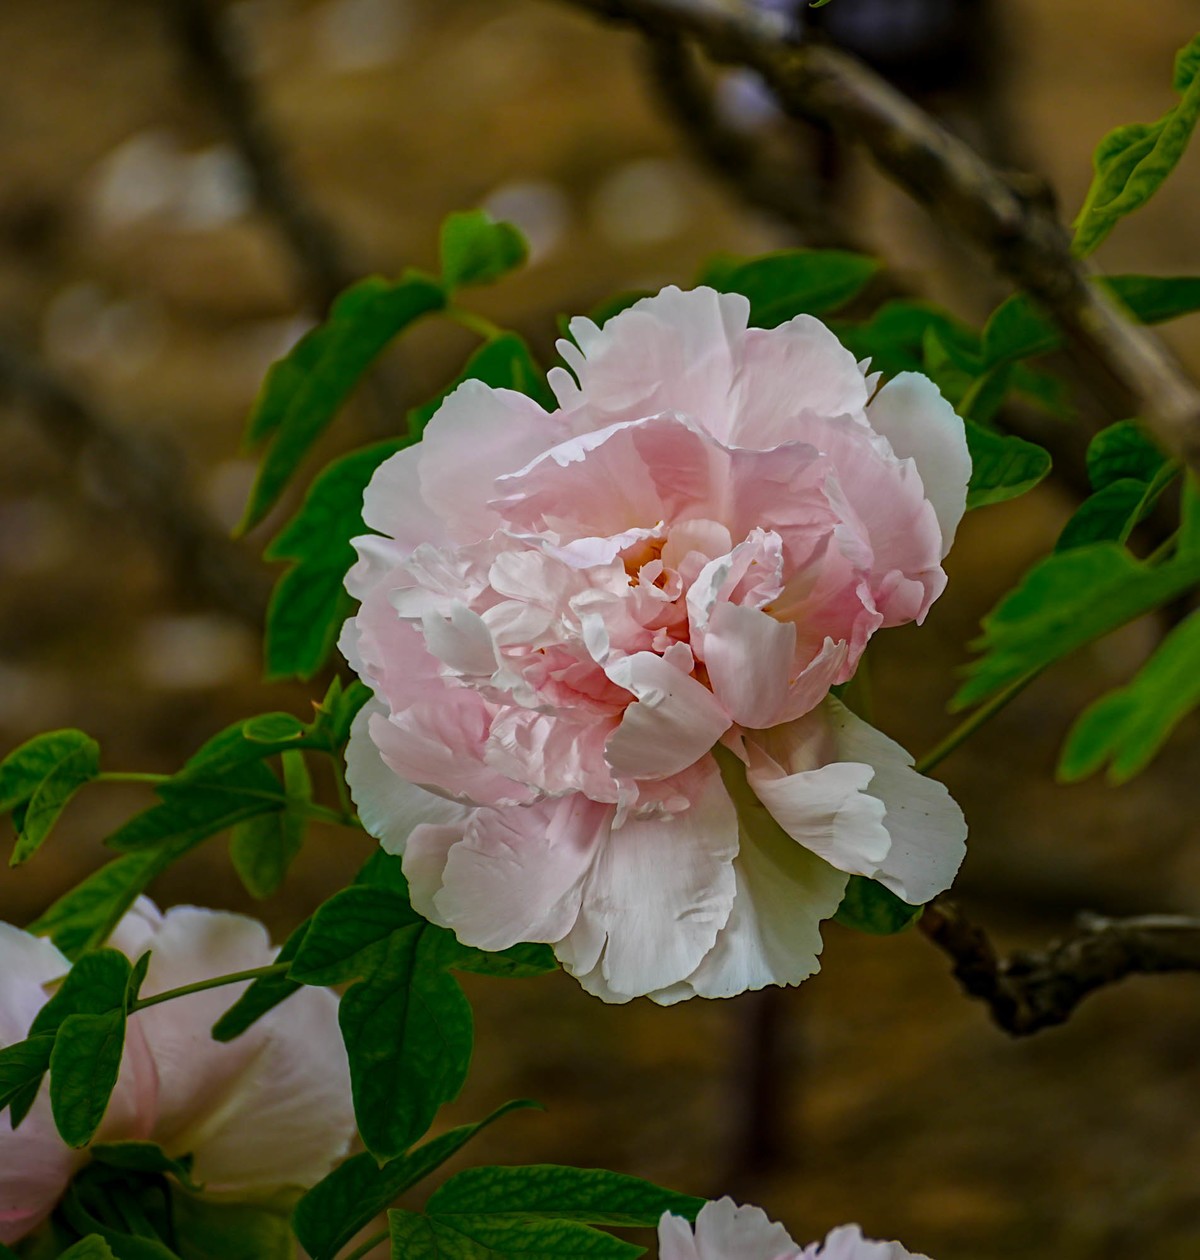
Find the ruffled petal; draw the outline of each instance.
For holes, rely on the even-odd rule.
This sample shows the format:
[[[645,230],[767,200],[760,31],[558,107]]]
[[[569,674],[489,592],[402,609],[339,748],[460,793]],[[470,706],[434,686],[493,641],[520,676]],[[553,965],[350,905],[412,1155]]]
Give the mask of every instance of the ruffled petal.
[[[587,990],[611,1002],[621,1002],[669,988],[690,975],[713,944],[719,931],[729,918],[736,890],[732,862],[737,853],[737,816],[714,763],[709,758],[695,768],[689,807],[672,818],[631,818],[604,839],[584,883],[576,927],[555,948],[560,960]]]
[[[932,381],[919,373],[905,372],[896,376],[881,388],[867,409],[867,416],[873,428],[887,439],[898,458],[912,458],[919,472],[926,497],[933,506],[942,533],[942,556],[948,552],[965,509],[967,487],[972,471],[963,422]]]
[[[751,1205],[737,1206],[729,1196],[706,1204],[697,1216],[695,1227],[696,1249],[699,1260],[798,1260],[799,1249],[783,1226],[770,1220],[762,1209]]]
[[[887,810],[883,821],[891,837],[891,847],[872,876],[910,904],[923,904],[950,886],[964,857],[967,826],[962,811],[941,782],[919,774],[913,767],[913,758],[901,746],[865,722],[831,696],[826,707],[835,734],[837,756],[872,766],[874,773],[866,792],[881,801]]]
[[[454,839],[454,828],[417,828],[405,859],[405,875],[422,885],[421,896],[430,899],[439,922],[451,927],[464,943],[488,950],[500,950],[522,941],[556,942],[571,931],[578,916],[585,878],[605,840],[614,815],[614,809],[576,794],[553,801],[505,810],[479,809],[461,826],[461,838]],[[431,876],[440,877],[440,887],[430,895],[428,882]],[[436,872],[436,854],[446,853],[442,871]]]

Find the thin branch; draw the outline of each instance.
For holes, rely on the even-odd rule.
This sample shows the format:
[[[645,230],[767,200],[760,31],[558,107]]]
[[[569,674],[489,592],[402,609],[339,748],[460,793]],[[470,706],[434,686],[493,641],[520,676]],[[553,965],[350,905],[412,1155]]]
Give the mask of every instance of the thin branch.
[[[135,520],[137,529],[166,559],[172,576],[189,595],[200,595],[255,627],[262,625],[270,584],[265,574],[192,500],[181,485],[180,459],[161,444],[124,430],[92,408],[71,387],[30,358],[0,340],[0,404],[24,407],[42,432],[70,459],[88,462],[103,488],[103,505],[128,512]]]
[[[321,312],[326,311],[340,291],[358,277],[343,258],[343,249],[332,228],[310,203],[300,183],[291,175],[283,147],[258,103],[256,90],[221,26],[211,0],[172,0],[167,10],[188,70],[205,92],[251,174],[258,203],[275,219],[299,266],[311,300]]]
[[[1200,919],[1170,915],[1151,915],[1115,920],[1091,914],[1080,915],[1076,932],[1038,952],[1020,951],[1002,959],[983,929],[966,919],[951,903],[935,901],[926,907],[919,922],[922,932],[954,962],[953,974],[967,994],[986,1003],[997,1026],[1018,1038],[1064,1023],[1087,995],[1132,975],[1200,971]]]
[[[1164,446],[1200,472],[1200,393],[1162,342],[1150,329],[1131,322],[1113,300],[1091,282],[1096,272],[1071,254],[1067,231],[1037,192],[1017,186],[910,100],[849,55],[817,43],[798,45],[781,40],[774,28],[749,13],[733,14],[687,0],[566,0],[597,17],[630,25],[655,38],[693,38],[716,63],[746,66],[760,73],[789,115],[824,122],[849,140],[862,144],[882,171],[928,210],[939,224],[955,231],[985,251],[996,268],[1048,308],[1078,351],[1098,362],[1116,385],[1129,393],[1139,415]]]
[[[676,123],[698,157],[745,202],[794,230],[805,244],[817,248],[856,248],[846,233],[831,218],[820,183],[796,167],[781,170],[777,156],[723,119],[712,91],[687,45],[677,37],[649,34],[645,48],[648,77],[663,110]]]

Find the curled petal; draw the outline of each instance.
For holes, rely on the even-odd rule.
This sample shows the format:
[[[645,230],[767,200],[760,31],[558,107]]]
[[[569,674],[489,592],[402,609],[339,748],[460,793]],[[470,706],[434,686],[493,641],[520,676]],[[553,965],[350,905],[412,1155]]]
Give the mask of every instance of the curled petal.
[[[748,1205],[738,1206],[729,1196],[706,1204],[699,1212],[693,1229],[684,1219],[665,1212],[659,1224],[660,1260],[800,1260],[800,1250],[782,1225],[772,1222],[761,1208]]]

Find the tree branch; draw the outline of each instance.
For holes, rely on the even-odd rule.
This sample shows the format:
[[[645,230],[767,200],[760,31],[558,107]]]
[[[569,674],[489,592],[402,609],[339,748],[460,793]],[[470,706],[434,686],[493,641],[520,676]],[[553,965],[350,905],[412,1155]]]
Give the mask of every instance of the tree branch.
[[[216,19],[211,0],[171,0],[167,11],[187,68],[207,95],[253,179],[256,196],[261,206],[274,218],[301,271],[310,298],[320,313],[327,310],[340,291],[358,278],[346,262],[336,234],[312,205],[288,168],[285,152],[258,103],[255,89]]]
[[[967,994],[986,1003],[997,1026],[1018,1038],[1064,1023],[1083,999],[1093,992],[1135,974],[1200,971],[1200,919],[1171,915],[1152,915],[1114,920],[1091,914],[1080,915],[1076,932],[1038,952],[1020,951],[1002,959],[983,929],[966,919],[952,903],[935,901],[926,907],[919,921],[920,930],[954,962],[953,974]]]
[[[1038,300],[1054,315],[1077,350],[1100,365],[1116,385],[1128,392],[1139,415],[1164,446],[1200,472],[1200,392],[1154,332],[1129,320],[1118,305],[1092,282],[1096,271],[1072,255],[1067,232],[1040,196],[1017,186],[895,88],[850,56],[819,43],[793,44],[781,40],[773,27],[750,14],[730,14],[691,0],[566,0],[597,17],[630,25],[657,39],[691,37],[716,63],[746,66],[760,73],[789,115],[823,122],[848,139],[862,144],[882,171],[928,210],[939,224],[952,229],[987,253],[997,269]]]
[[[138,529],[168,561],[171,574],[193,596],[198,593],[256,628],[262,625],[270,583],[258,566],[209,519],[182,489],[178,457],[156,442],[125,431],[89,407],[73,389],[31,359],[0,340],[0,403],[26,407],[46,436],[70,458],[92,462],[107,494],[136,518]]]

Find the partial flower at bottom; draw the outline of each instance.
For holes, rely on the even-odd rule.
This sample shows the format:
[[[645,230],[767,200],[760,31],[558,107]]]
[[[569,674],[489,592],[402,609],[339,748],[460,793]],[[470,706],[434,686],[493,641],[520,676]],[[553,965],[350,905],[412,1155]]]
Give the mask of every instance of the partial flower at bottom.
[[[549,374],[560,407],[548,413],[526,396],[468,380],[445,400],[419,443],[383,463],[365,493],[365,535],[346,586],[362,605],[343,632],[342,651],[375,695],[352,730],[347,777],[366,828],[402,858],[417,910],[473,946],[497,950],[521,941],[546,941],[587,990],[613,1002],[645,994],[662,1003],[801,981],[817,969],[820,921],[835,913],[850,874],[869,875],[915,905],[949,886],[964,854],[965,822],[943,787],[914,773],[905,751],[842,708],[829,691],[850,678],[875,631],[923,618],[947,580],[941,565],[963,511],[970,468],[962,422],[928,379],[908,372],[881,386],[817,319],[803,316],[770,330],[747,327],[749,303],[737,294],[667,289],[598,326],[576,319],[560,350],[569,367]]]
[[[898,1242],[879,1242],[864,1238],[858,1225],[841,1226],[831,1231],[823,1243],[815,1242],[802,1248],[795,1243],[782,1225],[772,1222],[761,1209],[753,1206],[739,1206],[727,1197],[707,1203],[699,1213],[694,1227],[681,1217],[665,1212],[658,1226],[659,1260],[928,1260],[923,1256],[910,1253]]]
[[[211,1027],[245,987],[244,982],[174,998],[130,1016],[120,1079],[95,1141],[146,1140],[159,1143],[171,1157],[193,1156],[192,1177],[209,1193],[236,1200],[265,1199],[283,1188],[311,1186],[345,1153],[354,1130],[347,1062],[337,1022],[337,998],[328,990],[306,987],[226,1045],[212,1040]],[[143,897],[119,924],[109,943],[132,959],[152,953],[142,997],[226,974],[268,965],[276,954],[261,923],[243,916],[185,906],[162,913]],[[49,1215],[88,1155],[68,1148],[55,1131],[45,1083],[32,1110],[15,1132],[8,1111],[0,1119],[0,1243],[23,1238]],[[22,1040],[48,995],[47,986],[65,976],[71,965],[50,942],[0,923],[0,1047]]]

